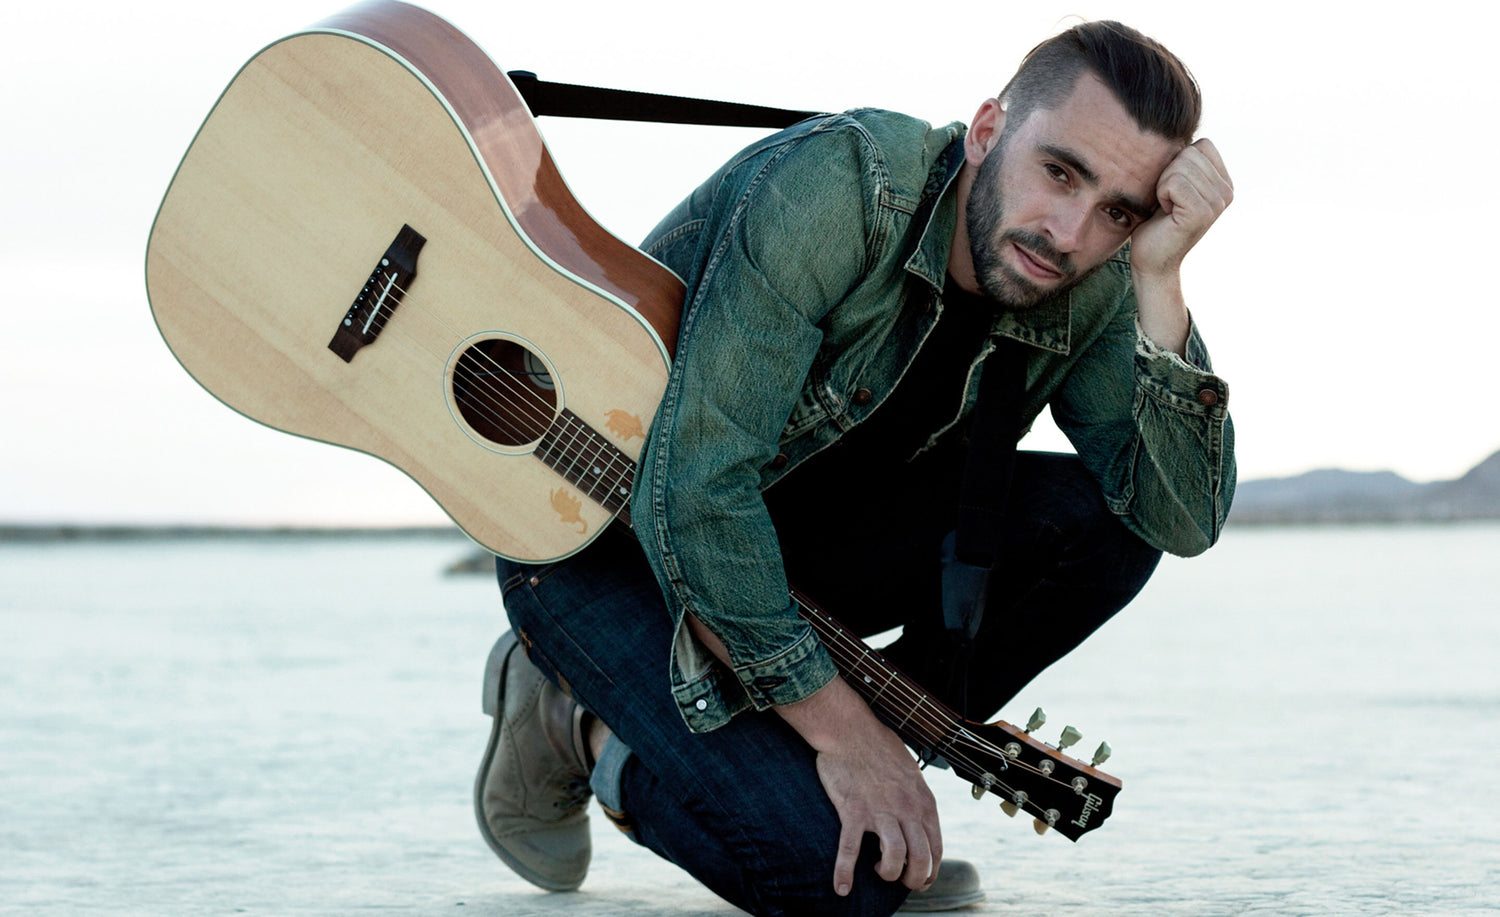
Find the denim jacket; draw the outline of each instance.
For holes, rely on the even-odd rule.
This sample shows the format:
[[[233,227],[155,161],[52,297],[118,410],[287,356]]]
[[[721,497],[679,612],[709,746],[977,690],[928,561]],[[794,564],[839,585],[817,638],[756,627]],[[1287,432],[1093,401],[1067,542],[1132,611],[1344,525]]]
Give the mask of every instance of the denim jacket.
[[[837,674],[830,657],[790,602],[780,548],[760,492],[868,417],[894,389],[939,316],[956,215],[955,179],[963,160],[963,124],[937,128],[891,111],[860,110],[808,120],[745,148],[671,212],[649,236],[644,249],[685,279],[687,300],[670,379],[642,455],[632,497],[632,521],[677,624],[669,683],[689,729],[710,731],[742,709],[798,702]],[[1195,326],[1183,357],[1157,349],[1137,328],[1127,248],[1073,290],[1022,312],[997,311],[989,338],[970,368],[962,402],[933,413],[934,438],[972,408],[983,363],[1001,335],[1029,343],[1024,420],[1028,426],[1045,405],[1102,487],[1107,504],[1130,528],[1156,547],[1180,555],[1200,554],[1218,538],[1235,486],[1232,433],[1225,384],[1215,375]],[[733,663],[731,672],[694,639],[683,620],[690,612],[724,642]]]

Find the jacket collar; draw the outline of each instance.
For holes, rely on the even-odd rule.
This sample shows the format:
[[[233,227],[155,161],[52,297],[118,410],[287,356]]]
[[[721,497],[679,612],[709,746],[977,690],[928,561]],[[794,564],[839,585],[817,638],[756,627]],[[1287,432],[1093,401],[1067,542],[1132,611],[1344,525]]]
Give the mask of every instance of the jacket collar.
[[[1031,308],[1019,311],[1007,310],[998,313],[991,327],[991,335],[1003,335],[1037,347],[1065,355],[1070,353],[1071,307],[1073,290],[1061,295],[1049,297]]]
[[[953,187],[964,160],[963,139],[966,131],[961,124],[954,123],[946,128],[948,143],[934,161],[919,205],[913,214],[913,225],[922,227],[916,246],[904,266],[906,271],[923,279],[936,291],[941,292],[944,286],[957,216],[957,194]]]
[[[1038,347],[1064,355],[1070,354],[1072,306],[1075,296],[1103,296],[1098,285],[1102,276],[1117,268],[1128,273],[1129,241],[1114,255],[1091,276],[1064,294],[1050,297],[1029,309],[1018,311],[1004,311],[997,315],[991,329],[992,334],[1004,335]]]

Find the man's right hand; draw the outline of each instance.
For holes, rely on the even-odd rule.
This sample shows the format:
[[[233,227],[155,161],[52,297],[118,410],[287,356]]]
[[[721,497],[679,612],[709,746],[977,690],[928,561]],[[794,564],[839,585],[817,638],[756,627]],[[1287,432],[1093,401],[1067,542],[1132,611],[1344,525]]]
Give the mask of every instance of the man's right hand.
[[[866,832],[873,833],[879,838],[882,854],[875,873],[888,881],[900,880],[911,890],[925,889],[935,880],[942,857],[941,831],[935,800],[916,762],[899,737],[879,720],[864,700],[842,678],[836,677],[821,689],[798,703],[773,708],[817,753],[816,766],[822,785],[842,820],[833,880],[836,893],[845,897],[852,887],[854,867]],[[695,636],[720,660],[730,664],[726,646],[696,618],[690,615],[686,619]]]
[[[818,753],[816,768],[824,788],[839,814],[842,826],[833,878],[836,893],[847,896],[852,884],[855,865],[865,833],[874,833],[879,839],[882,856],[874,871],[889,882],[899,880],[912,890],[927,888],[936,877],[942,855],[941,831],[935,800],[914,760],[899,737],[876,718],[864,700],[839,677],[801,702],[775,709]]]

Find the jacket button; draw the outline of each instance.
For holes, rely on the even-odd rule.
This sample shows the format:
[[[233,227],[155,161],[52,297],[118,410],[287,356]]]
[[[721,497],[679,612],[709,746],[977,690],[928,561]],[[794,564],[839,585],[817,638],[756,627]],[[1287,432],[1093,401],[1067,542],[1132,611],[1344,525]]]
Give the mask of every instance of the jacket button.
[[[698,699],[694,705],[697,710],[701,712],[707,709],[708,705],[707,701],[704,699]]]
[[[774,458],[770,464],[771,470],[778,470],[784,467],[788,464],[789,460],[788,456],[784,453],[778,453]]]
[[[859,388],[853,395],[852,399],[854,404],[861,406],[868,405],[873,399],[873,393],[867,388]]]
[[[535,587],[539,585],[540,581],[540,577],[534,575],[529,578],[528,582],[530,586]]]
[[[1197,394],[1197,399],[1200,404],[1206,407],[1211,407],[1215,405],[1219,402],[1219,395],[1214,389],[1205,387],[1199,390]]]

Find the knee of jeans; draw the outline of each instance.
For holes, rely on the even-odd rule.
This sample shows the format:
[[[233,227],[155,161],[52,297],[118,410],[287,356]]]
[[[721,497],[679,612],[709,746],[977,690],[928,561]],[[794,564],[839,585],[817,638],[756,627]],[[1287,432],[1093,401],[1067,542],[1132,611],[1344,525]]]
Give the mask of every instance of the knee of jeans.
[[[1035,561],[1070,568],[1091,578],[1102,576],[1134,595],[1154,571],[1162,552],[1148,544],[1109,509],[1098,486],[1079,461],[1059,465],[1065,472],[1053,469],[1051,489],[1031,492],[1010,508],[1013,556],[1031,556]]]
[[[1121,523],[1120,528],[1125,530],[1119,549],[1115,554],[1117,565],[1116,579],[1122,592],[1126,592],[1132,598],[1139,593],[1153,574],[1163,555],[1162,551],[1149,545],[1144,539],[1129,530]]]

